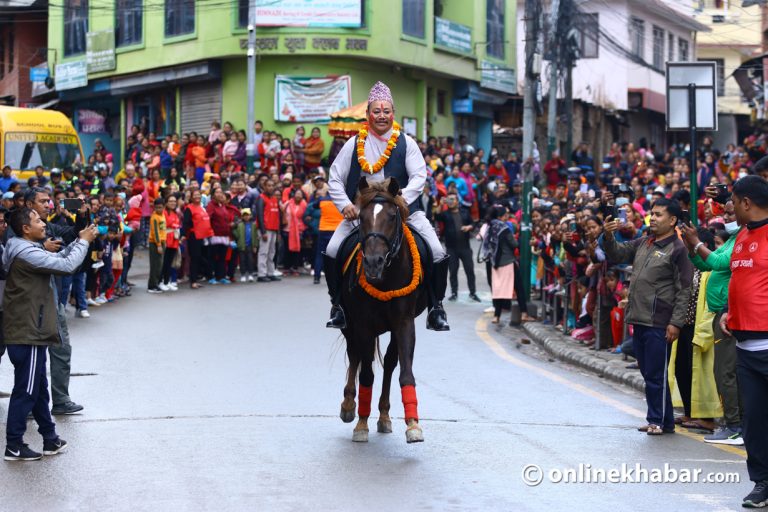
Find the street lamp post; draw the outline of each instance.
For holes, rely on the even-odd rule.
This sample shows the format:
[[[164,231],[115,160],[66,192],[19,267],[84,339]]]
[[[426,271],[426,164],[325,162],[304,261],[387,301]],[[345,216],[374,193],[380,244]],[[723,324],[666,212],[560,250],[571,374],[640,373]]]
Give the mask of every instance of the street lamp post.
[[[248,175],[254,171],[254,161],[256,149],[254,141],[255,107],[256,65],[256,0],[249,0],[248,17],[248,36],[247,59],[247,86],[248,90],[247,121],[247,139],[246,143],[247,155],[247,171]]]

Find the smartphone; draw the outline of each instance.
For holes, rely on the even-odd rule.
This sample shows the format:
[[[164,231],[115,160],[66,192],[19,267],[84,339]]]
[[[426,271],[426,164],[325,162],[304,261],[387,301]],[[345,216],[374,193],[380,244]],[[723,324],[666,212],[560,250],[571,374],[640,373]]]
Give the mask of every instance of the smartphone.
[[[71,212],[75,212],[81,209],[83,205],[83,200],[78,198],[72,198],[74,199],[67,198],[62,201],[62,204],[65,209]]]
[[[620,209],[618,212],[618,218],[623,225],[627,222],[627,213],[626,209]]]
[[[722,204],[726,204],[730,198],[730,194],[728,190],[728,184],[716,184],[715,186],[717,189],[718,193],[714,200],[716,202]]]
[[[569,225],[569,231],[574,232],[578,231],[577,230],[577,224],[575,221],[571,221]]]
[[[587,194],[589,190],[589,188],[588,184],[581,184],[580,187],[580,192],[583,194]]]
[[[681,217],[678,223],[687,225],[691,223],[690,211],[686,210],[682,210],[681,215]]]

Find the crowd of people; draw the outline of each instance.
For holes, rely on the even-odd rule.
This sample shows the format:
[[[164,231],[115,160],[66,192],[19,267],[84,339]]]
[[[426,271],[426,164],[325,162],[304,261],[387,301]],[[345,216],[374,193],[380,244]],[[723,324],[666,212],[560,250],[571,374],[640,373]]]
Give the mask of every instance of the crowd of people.
[[[765,354],[764,339],[752,335],[768,329],[735,328],[727,323],[733,298],[729,293],[733,254],[743,251],[736,239],[768,204],[766,192],[768,137],[758,133],[720,150],[705,136],[696,157],[696,169],[690,170],[688,147],[680,144],[661,149],[645,142],[614,144],[605,156],[596,158],[584,142],[565,160],[555,151],[549,159],[521,159],[515,151],[505,153],[473,147],[465,137],[432,137],[418,143],[429,175],[420,199],[428,220],[434,224],[450,258],[450,301],[459,298],[458,267],[464,267],[470,300],[480,302],[473,264],[484,264],[493,299],[493,321],[499,323],[504,310],[512,310],[512,323],[537,320],[530,312],[526,288],[535,296],[565,295],[559,328],[579,343],[635,357],[646,381],[649,423],[641,428],[651,436],[672,432],[677,424],[709,432],[706,442],[751,445],[750,472],[757,483],[768,480],[764,441],[747,432],[762,423],[747,411],[767,392],[754,382],[767,366],[765,358],[742,370],[740,357],[745,350]],[[311,275],[317,284],[323,272],[323,253],[343,217],[330,198],[326,173],[345,141],[337,138],[326,152],[320,128],[297,127],[292,137],[265,130],[259,120],[254,127],[257,152],[253,169],[248,168],[245,131],[214,121],[209,133],[157,136],[134,126],[126,142],[127,151],[118,158],[97,142],[86,166],[38,171],[22,188],[5,168],[0,179],[3,214],[26,206],[35,209],[48,224],[80,231],[93,222],[97,231],[77,272],[62,278],[57,292],[62,305],[73,304],[77,317],[88,318],[90,309],[132,294],[131,270],[137,249],[147,248],[150,266],[147,293],[174,293],[182,282],[192,287],[278,281],[287,276]],[[519,264],[524,176],[533,176],[530,282],[526,284]],[[668,381],[679,389],[684,415],[674,418]],[[702,197],[691,201],[691,175]],[[667,363],[672,355],[674,379],[667,380]],[[759,240],[745,247],[747,252],[758,252]],[[477,255],[472,248],[473,236],[479,240]]]

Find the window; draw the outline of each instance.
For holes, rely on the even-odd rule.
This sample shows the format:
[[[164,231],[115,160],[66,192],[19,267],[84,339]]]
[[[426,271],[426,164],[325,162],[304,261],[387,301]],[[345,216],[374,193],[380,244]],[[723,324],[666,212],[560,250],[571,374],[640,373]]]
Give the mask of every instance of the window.
[[[195,0],[166,0],[165,5],[165,37],[172,37],[195,33]]]
[[[142,43],[142,32],[143,0],[116,0],[116,15],[115,26],[116,46],[119,47],[135,45]]]
[[[689,45],[688,41],[679,38],[678,45],[678,57],[679,61],[689,61]]]
[[[5,73],[6,63],[5,56],[5,30],[0,26],[0,80],[4,79]]]
[[[425,0],[402,0],[402,28],[403,34],[420,39],[425,39],[425,11],[426,9]]]
[[[243,29],[247,28],[248,24],[249,0],[238,0],[237,7],[237,27]]]
[[[86,34],[88,31],[88,0],[65,0],[63,5],[64,9],[64,57],[86,53]]]
[[[579,43],[580,58],[599,58],[599,21],[597,13],[583,13],[577,15],[576,23],[579,33],[578,37]]]
[[[716,63],[716,69],[717,91],[717,96],[725,96],[725,72],[724,67],[725,63],[724,59],[711,58],[699,59],[702,60]]]
[[[670,33],[668,33],[668,55],[667,57],[668,61],[673,62],[675,59],[674,54],[675,44],[674,46],[675,38],[674,34]]]
[[[636,18],[632,18],[630,25],[630,36],[633,54],[641,59],[644,59],[645,33],[645,21]]]
[[[662,70],[664,65],[664,51],[665,33],[663,29],[657,26],[653,26],[653,67],[658,70]]]
[[[501,59],[505,58],[505,8],[506,2],[503,0],[487,0],[486,46],[486,51],[487,55]]]
[[[446,115],[446,91],[438,90],[437,95],[437,115]]]
[[[8,71],[9,73],[13,71],[15,62],[15,29],[13,24],[11,24],[8,29],[9,34],[8,51]]]

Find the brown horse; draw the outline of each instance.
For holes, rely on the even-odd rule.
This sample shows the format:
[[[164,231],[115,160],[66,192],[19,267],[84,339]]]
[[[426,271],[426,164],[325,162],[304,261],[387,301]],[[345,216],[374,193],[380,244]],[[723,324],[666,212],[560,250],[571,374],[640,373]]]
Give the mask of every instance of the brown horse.
[[[424,277],[411,294],[385,301],[373,297],[358,284],[357,260],[352,258],[343,279],[342,302],[347,313],[347,327],[341,331],[346,339],[349,364],[340,417],[345,422],[353,422],[355,415],[356,382],[359,368],[358,421],[353,433],[353,442],[368,442],[368,421],[371,410],[372,389],[374,380],[373,365],[380,335],[390,331],[391,338],[383,360],[384,373],[379,408],[378,433],[392,433],[392,424],[390,416],[390,388],[393,371],[400,364],[399,380],[405,412],[407,443],[423,442],[423,434],[418,422],[417,401],[412,367],[415,345],[415,318],[424,311],[427,305],[427,291]],[[413,276],[413,259],[403,228],[408,216],[408,208],[400,192],[400,188],[394,177],[370,186],[364,176],[358,186],[357,204],[360,212],[359,238],[363,272],[368,283],[380,291],[398,290],[409,286]]]

